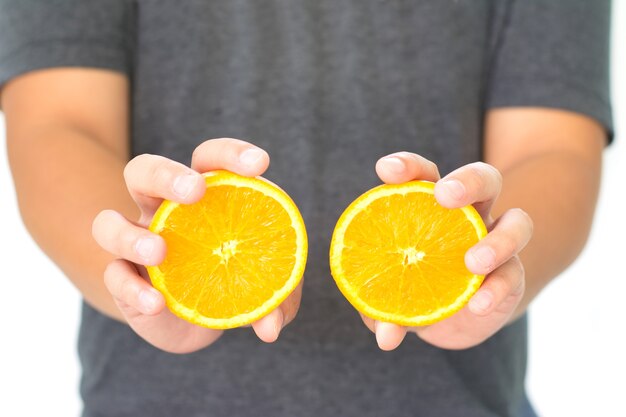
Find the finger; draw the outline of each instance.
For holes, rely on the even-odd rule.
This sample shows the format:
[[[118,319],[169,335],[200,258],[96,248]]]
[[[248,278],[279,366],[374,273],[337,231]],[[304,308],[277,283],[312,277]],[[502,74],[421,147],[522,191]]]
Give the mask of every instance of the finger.
[[[302,278],[298,285],[288,297],[283,301],[279,307],[282,311],[283,315],[283,327],[287,326],[290,322],[294,320],[298,312],[300,305],[302,293],[302,288],[304,280]]]
[[[252,324],[253,329],[259,338],[264,341],[270,343],[275,341],[284,327],[294,320],[297,314],[300,305],[303,281],[302,279],[294,290],[280,305],[280,306],[263,318]]]
[[[488,216],[493,203],[500,193],[502,185],[502,177],[499,171],[490,165],[482,162],[478,162],[466,165],[452,172],[436,183],[435,189],[435,196],[439,203],[445,207],[452,208],[458,208],[473,204],[484,219]]]
[[[151,316],[159,314],[165,308],[165,300],[161,293],[154,288],[139,275],[135,267],[127,261],[121,260],[115,260],[108,265],[104,274],[104,281],[107,288],[116,301],[123,306],[125,310],[129,307],[142,314]]]
[[[508,310],[512,313],[517,304],[510,301],[513,300],[518,300],[522,297],[525,287],[524,270],[521,262],[516,255],[487,276],[481,287],[468,302],[468,307],[471,312],[479,316],[486,316],[497,309]],[[503,309],[501,308],[503,303],[509,304]]]
[[[382,181],[389,184],[398,184],[417,179],[436,182],[440,177],[437,166],[432,162],[421,156],[414,153],[406,152],[398,152],[384,157],[378,160],[376,164],[376,172]]]
[[[376,322],[377,321],[363,314],[364,313],[359,313],[361,318],[363,322],[366,326],[372,333],[376,333],[375,328]]]
[[[361,318],[367,328],[375,334],[377,343],[380,349],[386,351],[390,351],[396,349],[401,344],[405,337],[408,329],[405,327],[389,323],[377,321],[360,313]]]
[[[203,177],[197,172],[184,165],[158,155],[143,154],[132,159],[125,167],[124,175],[128,190],[142,212],[142,224],[151,218],[163,199],[167,199],[181,203],[190,204],[199,200],[204,194],[206,187]]]
[[[402,342],[406,336],[407,330],[405,327],[390,323],[376,321],[374,325],[377,344],[381,350],[388,351],[396,349]]]
[[[97,215],[92,224],[92,234],[96,241],[102,248],[118,257],[124,258],[138,264],[149,265],[158,265],[163,261],[166,251],[166,245],[162,237],[134,224],[125,218],[120,214],[112,210],[104,210]]]
[[[475,274],[486,275],[518,253],[524,248],[531,238],[533,231],[533,223],[529,216],[521,209],[516,208],[506,211],[494,224],[493,228],[489,234],[478,243],[468,250],[465,256],[465,262],[468,269]]]
[[[209,345],[219,338],[223,332],[222,330],[209,329],[192,324],[172,314],[165,306],[165,300],[161,293],[154,288],[141,276],[140,271],[145,272],[144,268],[138,268],[130,262],[123,260],[115,260],[108,265],[104,275],[104,281],[106,286],[130,327],[140,336],[156,347],[167,352],[180,354],[193,352]]]
[[[245,176],[257,176],[263,174],[269,165],[269,156],[267,152],[247,142],[238,139],[226,138],[208,140],[199,145],[193,152],[191,167],[198,172],[205,172],[218,169],[224,169]]]
[[[271,343],[277,340],[284,323],[284,317],[281,308],[277,308],[262,318],[253,323],[252,326],[259,339],[267,343]]]

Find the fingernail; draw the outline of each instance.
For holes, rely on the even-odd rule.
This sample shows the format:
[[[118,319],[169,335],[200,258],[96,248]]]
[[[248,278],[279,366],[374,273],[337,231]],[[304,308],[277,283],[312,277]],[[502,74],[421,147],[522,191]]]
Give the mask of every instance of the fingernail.
[[[143,237],[138,239],[135,245],[135,250],[138,255],[144,259],[148,260],[154,251],[155,243],[154,239],[147,237]]]
[[[444,180],[441,184],[444,188],[454,199],[458,200],[462,199],[465,194],[465,189],[464,185],[460,182],[456,180]]]
[[[158,295],[154,291],[156,290],[142,290],[139,294],[139,300],[142,307],[143,312],[148,313],[154,311],[157,305],[158,301]]]
[[[263,157],[264,153],[261,149],[255,148],[249,148],[241,153],[239,157],[239,161],[244,165],[251,166],[255,164]]]
[[[476,249],[472,252],[472,255],[479,264],[483,267],[488,270],[492,269],[495,263],[496,256],[494,250],[487,246],[483,246]]]
[[[402,173],[405,169],[405,165],[404,163],[400,158],[396,157],[385,157],[383,159],[386,169],[387,169],[392,172],[398,174]]]
[[[493,302],[493,296],[490,291],[484,290],[479,290],[471,299],[469,303],[470,310],[474,311],[479,313],[487,311],[491,306]]]
[[[173,186],[173,190],[176,195],[181,198],[185,198],[189,196],[196,184],[197,180],[197,176],[192,174],[185,174],[177,177],[174,181]]]

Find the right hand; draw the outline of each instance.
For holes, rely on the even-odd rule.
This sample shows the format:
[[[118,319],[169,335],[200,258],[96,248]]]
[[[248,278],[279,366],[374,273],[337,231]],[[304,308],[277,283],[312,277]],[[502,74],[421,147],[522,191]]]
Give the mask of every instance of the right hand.
[[[259,176],[266,170],[269,164],[269,156],[265,151],[249,143],[235,139],[224,138],[205,141],[194,150],[191,169],[179,163],[160,156],[144,154],[136,157],[127,164],[123,174],[131,196],[141,211],[140,219],[134,223],[112,209],[100,212],[93,222],[92,231],[94,237],[100,246],[120,259],[113,260],[107,267],[104,274],[105,284],[130,327],[141,337],[156,347],[172,353],[188,353],[204,348],[220,337],[223,331],[197,326],[174,315],[166,307],[163,295],[151,286],[145,265],[158,265],[164,260],[167,246],[161,237],[146,230],[163,199],[189,204],[199,201],[205,193],[205,182],[199,173],[219,169],[227,170],[246,176]],[[276,309],[251,325],[261,341],[272,342],[276,340],[282,328],[295,317],[300,303],[301,285]]]

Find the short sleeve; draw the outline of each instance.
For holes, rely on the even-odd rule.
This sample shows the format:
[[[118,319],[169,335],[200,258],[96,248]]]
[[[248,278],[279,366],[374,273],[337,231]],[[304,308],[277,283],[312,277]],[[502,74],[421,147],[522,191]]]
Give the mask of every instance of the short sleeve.
[[[613,135],[613,127],[610,101],[609,72],[610,0],[514,0],[509,2],[494,49],[486,100],[487,108],[518,106],[536,106],[558,108],[577,112],[593,118],[603,125],[611,142]]]
[[[113,70],[129,74],[132,66],[133,44],[132,3],[125,0],[0,0],[0,87],[13,77],[31,71],[45,68],[65,66],[78,67],[94,67]]]

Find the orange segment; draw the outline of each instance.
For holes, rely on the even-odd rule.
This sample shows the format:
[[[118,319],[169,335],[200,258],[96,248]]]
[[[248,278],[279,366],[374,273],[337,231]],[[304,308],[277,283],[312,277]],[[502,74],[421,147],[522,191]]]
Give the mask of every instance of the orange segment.
[[[160,265],[147,268],[153,285],[162,292],[171,311],[180,317],[202,326],[222,329],[242,326],[261,318],[279,305],[297,286],[303,274],[307,255],[307,240],[305,227],[298,209],[286,193],[265,179],[243,177],[226,171],[216,171],[204,175],[207,189],[203,199],[189,206],[165,200],[154,217],[149,229],[163,237],[167,245],[167,256]]]
[[[476,210],[470,206],[458,209],[448,209],[439,205],[434,197],[434,183],[422,181],[414,181],[398,185],[382,185],[367,192],[355,200],[344,212],[336,225],[331,244],[330,255],[331,272],[340,290],[356,309],[369,317],[379,320],[409,326],[419,326],[433,323],[451,315],[462,307],[479,287],[485,277],[470,273],[465,266],[464,258],[466,251],[487,234],[485,226]]]

